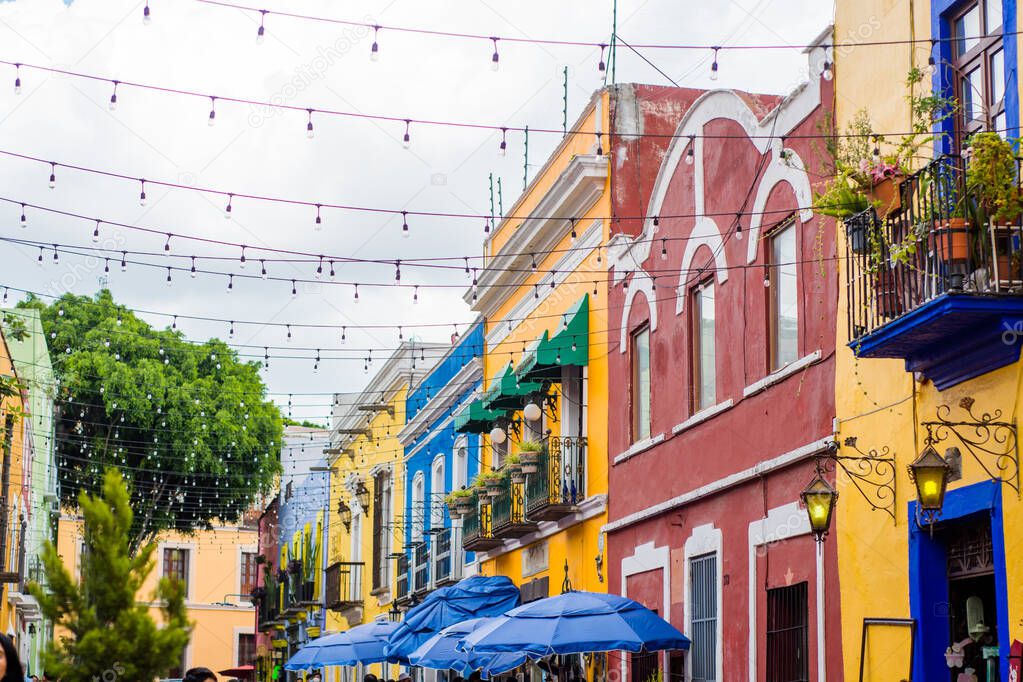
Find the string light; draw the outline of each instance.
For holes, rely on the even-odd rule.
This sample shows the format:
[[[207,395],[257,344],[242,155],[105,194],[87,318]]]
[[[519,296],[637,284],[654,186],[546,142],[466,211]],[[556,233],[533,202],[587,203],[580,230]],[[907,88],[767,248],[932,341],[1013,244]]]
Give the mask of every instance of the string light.
[[[403,218],[402,233],[402,237],[405,238],[409,237],[409,228],[407,220],[407,211],[403,210],[402,213]]]
[[[315,277],[317,280],[321,279],[323,271],[323,257],[322,254],[319,258],[319,262],[315,273]]]
[[[224,211],[224,215],[225,219],[230,219],[232,216],[232,211],[233,207],[232,206],[233,194],[228,194],[228,199]]]
[[[713,53],[713,59],[711,67],[710,79],[715,82],[718,78],[718,74],[719,68],[717,59],[718,55],[719,47],[712,47]]]
[[[666,242],[667,241],[662,239],[662,246],[660,254],[661,258],[661,260],[667,260],[667,255]]]
[[[336,276],[335,273],[334,265],[334,261],[332,260],[330,261],[329,262],[329,277],[331,281],[334,281]]]
[[[147,200],[147,196],[145,190],[145,179],[140,180],[141,189],[139,197],[139,202],[140,206],[146,206]]]
[[[492,37],[489,39],[493,42],[494,50],[491,60],[491,70],[495,72],[499,70],[500,63],[499,61],[500,57],[499,56],[497,44],[498,38],[496,37]]]
[[[167,268],[166,283],[169,288],[172,284],[172,281],[171,268],[169,267]]]
[[[239,268],[244,270],[246,265],[246,256],[245,254],[246,246],[242,244],[241,251],[239,261]]]
[[[26,212],[26,208],[24,203],[22,203],[21,206],[20,224],[22,228],[27,228],[28,224]]]
[[[742,238],[742,213],[737,211],[736,216],[736,227],[735,231],[737,240]]]
[[[20,95],[22,88],[22,84],[20,76],[20,64],[15,64],[16,76],[14,86],[14,95]]]
[[[195,256],[192,256],[191,259],[190,278],[195,279],[197,274],[196,267],[196,261]]]
[[[234,321],[230,321],[229,334],[229,338],[234,338],[235,330],[234,325]]]
[[[292,297],[296,297],[297,295],[297,291],[296,282],[293,278],[291,281],[292,284],[292,288],[291,293]]]
[[[115,111],[117,107],[117,89],[118,81],[114,80],[113,83],[113,91],[110,98],[109,103],[109,111]]]
[[[602,133],[598,131],[595,133],[596,137],[596,156],[603,156],[602,139]]]
[[[344,344],[346,341],[346,327],[342,325],[341,339],[341,343]]]
[[[600,49],[600,56],[598,64],[598,72],[602,73],[606,71],[606,65],[604,59],[604,55],[607,45],[603,43],[599,45]]]
[[[53,256],[52,260],[54,265],[59,265],[59,255],[57,250],[57,246],[55,243],[53,246]]]
[[[233,274],[228,275],[229,279],[227,289],[227,293],[230,294],[233,290]]]
[[[314,226],[315,224],[314,230],[322,230],[322,223],[321,212],[322,204],[316,204],[316,214],[315,221]]]
[[[570,238],[573,243],[577,239],[576,224],[576,218],[570,218],[570,225],[571,227]]]
[[[380,27],[379,25],[373,25],[374,33],[374,39],[371,48],[371,53],[370,57],[371,61],[375,62],[379,61],[379,55],[378,34]]]
[[[308,120],[306,128],[306,136],[309,140],[314,138],[314,128],[312,120],[313,109],[309,108],[311,109],[307,109],[308,115]]]
[[[403,146],[406,150],[410,148],[410,129],[411,119],[405,119],[406,126],[403,138]]]
[[[166,236],[166,240],[164,245],[164,249],[163,249],[165,253],[169,253],[170,251],[170,241],[172,236],[169,232]]]
[[[127,268],[127,264],[126,259],[127,253],[126,251],[122,251],[122,257],[120,265],[121,271],[121,272],[125,272]]]
[[[208,126],[212,127],[215,123],[216,113],[215,109],[215,105],[216,97],[210,97],[211,105],[210,112],[208,118]]]
[[[825,60],[823,63],[822,76],[825,81],[831,81],[833,78],[833,67],[830,61]]]
[[[929,55],[927,65],[925,70],[928,76],[933,76],[936,72],[936,61],[934,53],[936,44],[937,41],[932,39],[931,42],[931,46]]]
[[[419,299],[418,290],[419,292],[419,287],[417,284],[414,288],[413,300],[412,303],[414,304],[418,304]]]
[[[263,280],[267,280],[268,276],[268,274],[265,266],[265,262],[262,258],[260,261],[261,267],[261,277]]]
[[[689,143],[687,151],[685,158],[685,162],[687,165],[691,165],[694,163],[695,155],[695,135],[689,135]]]
[[[55,172],[56,164],[51,162],[51,172],[49,177],[49,181],[48,185],[50,189],[54,189],[56,185],[56,181]]]
[[[43,264],[43,249],[40,245],[39,250],[39,252],[37,260],[37,264],[41,267]]]
[[[501,127],[502,137],[499,148],[501,156],[506,156],[507,152],[507,144],[506,140],[507,128]]]
[[[260,10],[261,14],[260,19],[260,24],[257,30],[257,34],[256,41],[257,44],[263,44],[265,37],[265,29],[264,25],[265,21],[265,17],[267,13],[267,10]]]
[[[286,340],[289,344],[292,338],[292,333],[290,323],[286,328]]]
[[[148,26],[151,22],[151,13],[149,5],[148,0],[146,1],[143,11],[143,24]]]
[[[92,241],[95,243],[99,241],[100,237],[100,220],[97,220],[92,234]]]
[[[354,283],[354,302],[357,303],[359,302],[359,292],[358,287],[360,286],[356,283],[355,285]]]
[[[401,277],[400,266],[401,262],[400,260],[395,260],[395,281],[400,283]]]

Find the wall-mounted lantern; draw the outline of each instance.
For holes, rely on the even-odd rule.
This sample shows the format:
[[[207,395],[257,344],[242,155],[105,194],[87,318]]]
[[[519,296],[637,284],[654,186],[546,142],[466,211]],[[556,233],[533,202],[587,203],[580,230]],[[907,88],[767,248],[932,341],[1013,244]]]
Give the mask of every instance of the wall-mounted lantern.
[[[917,497],[920,512],[932,522],[941,509],[950,473],[950,468],[947,462],[932,445],[928,444],[915,461],[908,466],[909,475],[917,490]]]
[[[824,478],[819,467],[817,474],[807,487],[801,492],[800,497],[806,508],[812,532],[817,542],[822,542],[829,530],[834,508],[839,494]]]

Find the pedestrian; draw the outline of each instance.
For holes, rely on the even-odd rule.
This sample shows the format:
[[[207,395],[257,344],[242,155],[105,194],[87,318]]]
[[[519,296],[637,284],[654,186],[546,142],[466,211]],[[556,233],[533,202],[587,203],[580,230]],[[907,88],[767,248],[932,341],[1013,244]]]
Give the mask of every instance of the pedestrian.
[[[0,655],[0,682],[24,682],[25,677],[22,665],[15,647],[11,639],[5,635],[0,634],[0,651],[2,651],[2,655]]]
[[[217,682],[217,677],[209,668],[201,667],[198,667],[187,670],[182,682]]]
[[[364,675],[363,682],[378,682],[378,679],[376,675],[372,673],[368,673]]]

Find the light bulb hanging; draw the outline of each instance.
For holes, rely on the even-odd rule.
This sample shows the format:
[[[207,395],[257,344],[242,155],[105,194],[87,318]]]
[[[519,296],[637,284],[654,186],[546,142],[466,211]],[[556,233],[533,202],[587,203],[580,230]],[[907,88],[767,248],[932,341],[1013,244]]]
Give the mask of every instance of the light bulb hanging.
[[[100,227],[101,221],[97,219],[92,235],[92,241],[95,243],[99,241],[100,237]]]
[[[229,274],[229,280],[227,288],[227,292],[228,294],[232,293],[233,289],[233,274]]]
[[[329,277],[331,281],[334,281],[336,276],[335,273],[334,265],[334,261],[332,260],[330,261],[329,262]]]
[[[171,233],[167,233],[166,238],[165,244],[163,249],[165,253],[169,253],[170,251],[170,242],[172,235]]]
[[[501,129],[502,133],[502,137],[499,148],[501,156],[506,156],[507,152],[507,144],[506,140],[507,128],[503,127]]]
[[[263,44],[265,37],[265,17],[268,11],[264,9],[265,10],[260,10],[261,15],[260,18],[260,24],[257,30],[257,34],[256,41],[257,44]]]
[[[143,24],[148,26],[151,22],[151,13],[149,5],[147,1],[144,7],[143,12]]]
[[[215,123],[216,114],[215,109],[215,103],[216,97],[210,97],[211,103],[211,109],[209,113],[208,120],[208,126],[212,127]]]
[[[499,59],[500,61],[497,44],[498,38],[496,37],[491,37],[494,47],[494,51],[491,60],[491,70],[495,72],[499,70],[500,64]]]
[[[308,115],[308,119],[306,129],[306,136],[309,140],[314,138],[314,128],[312,118],[313,109],[309,108],[311,109],[307,109]]]
[[[407,211],[403,210],[402,213],[403,218],[402,233],[402,237],[405,238],[409,237],[409,228],[407,220]]]
[[[22,228],[27,228],[28,224],[26,212],[26,208],[24,203],[22,203],[21,206],[20,224]]]
[[[660,251],[661,260],[667,260],[667,258],[666,239],[662,239],[662,244],[661,253]]]
[[[379,61],[379,57],[378,34],[380,26],[378,25],[373,26],[374,32],[374,39],[371,48],[371,53],[370,57],[371,61],[375,62]]]
[[[718,55],[719,47],[712,47],[713,53],[713,59],[711,67],[710,79],[715,82],[718,78],[718,74],[719,68],[717,59]]]
[[[169,288],[172,284],[172,280],[171,269],[169,266],[167,269],[166,283]]]
[[[261,267],[261,279],[266,280],[268,276],[267,271],[265,265],[265,261],[261,259],[260,261]]]
[[[743,230],[742,229],[742,213],[737,211],[736,216],[736,226],[735,231],[737,239],[741,239]]]
[[[147,202],[147,196],[145,190],[145,180],[140,178],[140,184],[141,188],[140,191],[139,200],[140,206],[145,206]]]
[[[358,287],[359,287],[358,283],[354,283],[354,295],[353,299],[356,304],[359,302],[359,292]]]
[[[113,91],[110,98],[109,103],[109,111],[115,111],[117,107],[117,91],[118,81],[112,81],[113,85]]]
[[[14,86],[14,95],[20,95],[22,90],[22,84],[20,76],[20,64],[15,64],[16,76]]]
[[[120,266],[122,272],[125,272],[127,267],[126,262],[126,251],[122,251],[122,257],[121,261]]]
[[[934,53],[937,42],[936,40],[932,39],[930,52],[928,58],[927,66],[925,70],[928,76],[933,76],[936,72],[936,59]]]
[[[825,60],[822,66],[822,78],[826,81],[831,81],[833,78],[833,73],[832,62]]]
[[[314,225],[314,229],[318,230],[322,229],[321,204],[316,204],[316,215]]]
[[[598,64],[598,72],[602,73],[606,71],[606,65],[604,59],[604,55],[607,44],[600,44],[600,56]]]
[[[292,288],[291,293],[292,297],[297,297],[297,292],[296,281],[293,279],[291,280],[292,284]]]
[[[693,165],[695,158],[695,135],[689,135],[689,143],[685,159],[686,165]]]
[[[323,271],[323,257],[322,254],[319,258],[318,265],[315,273],[315,277],[317,280],[321,279]]]
[[[404,134],[403,139],[403,147],[407,150],[410,146],[410,126],[411,122],[410,118],[405,120],[406,125]]]
[[[239,268],[244,270],[247,262],[245,253],[246,247],[245,245],[241,245],[241,251],[239,261]]]
[[[195,256],[191,256],[191,260],[190,277],[194,279],[197,275],[196,266],[196,261]]]
[[[51,173],[49,177],[48,185],[50,189],[54,189],[56,184],[56,180],[55,173],[56,164],[51,161]]]
[[[418,304],[419,298],[418,294],[419,286],[417,285],[414,287],[413,304]]]

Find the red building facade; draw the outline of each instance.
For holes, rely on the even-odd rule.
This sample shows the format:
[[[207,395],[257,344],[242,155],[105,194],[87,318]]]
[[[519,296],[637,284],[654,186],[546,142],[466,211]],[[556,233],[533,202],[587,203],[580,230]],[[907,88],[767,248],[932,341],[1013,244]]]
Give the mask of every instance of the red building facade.
[[[607,250],[611,267],[610,332],[609,520],[606,530],[609,587],[656,610],[693,639],[689,656],[664,662],[672,679],[761,682],[766,680],[841,680],[836,543],[816,544],[799,497],[833,440],[837,273],[834,221],[812,213],[812,188],[822,172],[823,144],[817,137],[833,96],[830,82],[822,78],[826,49],[809,51],[811,80],[783,99],[723,90],[701,92],[633,86],[635,102],[615,98],[613,146],[616,224]]]

